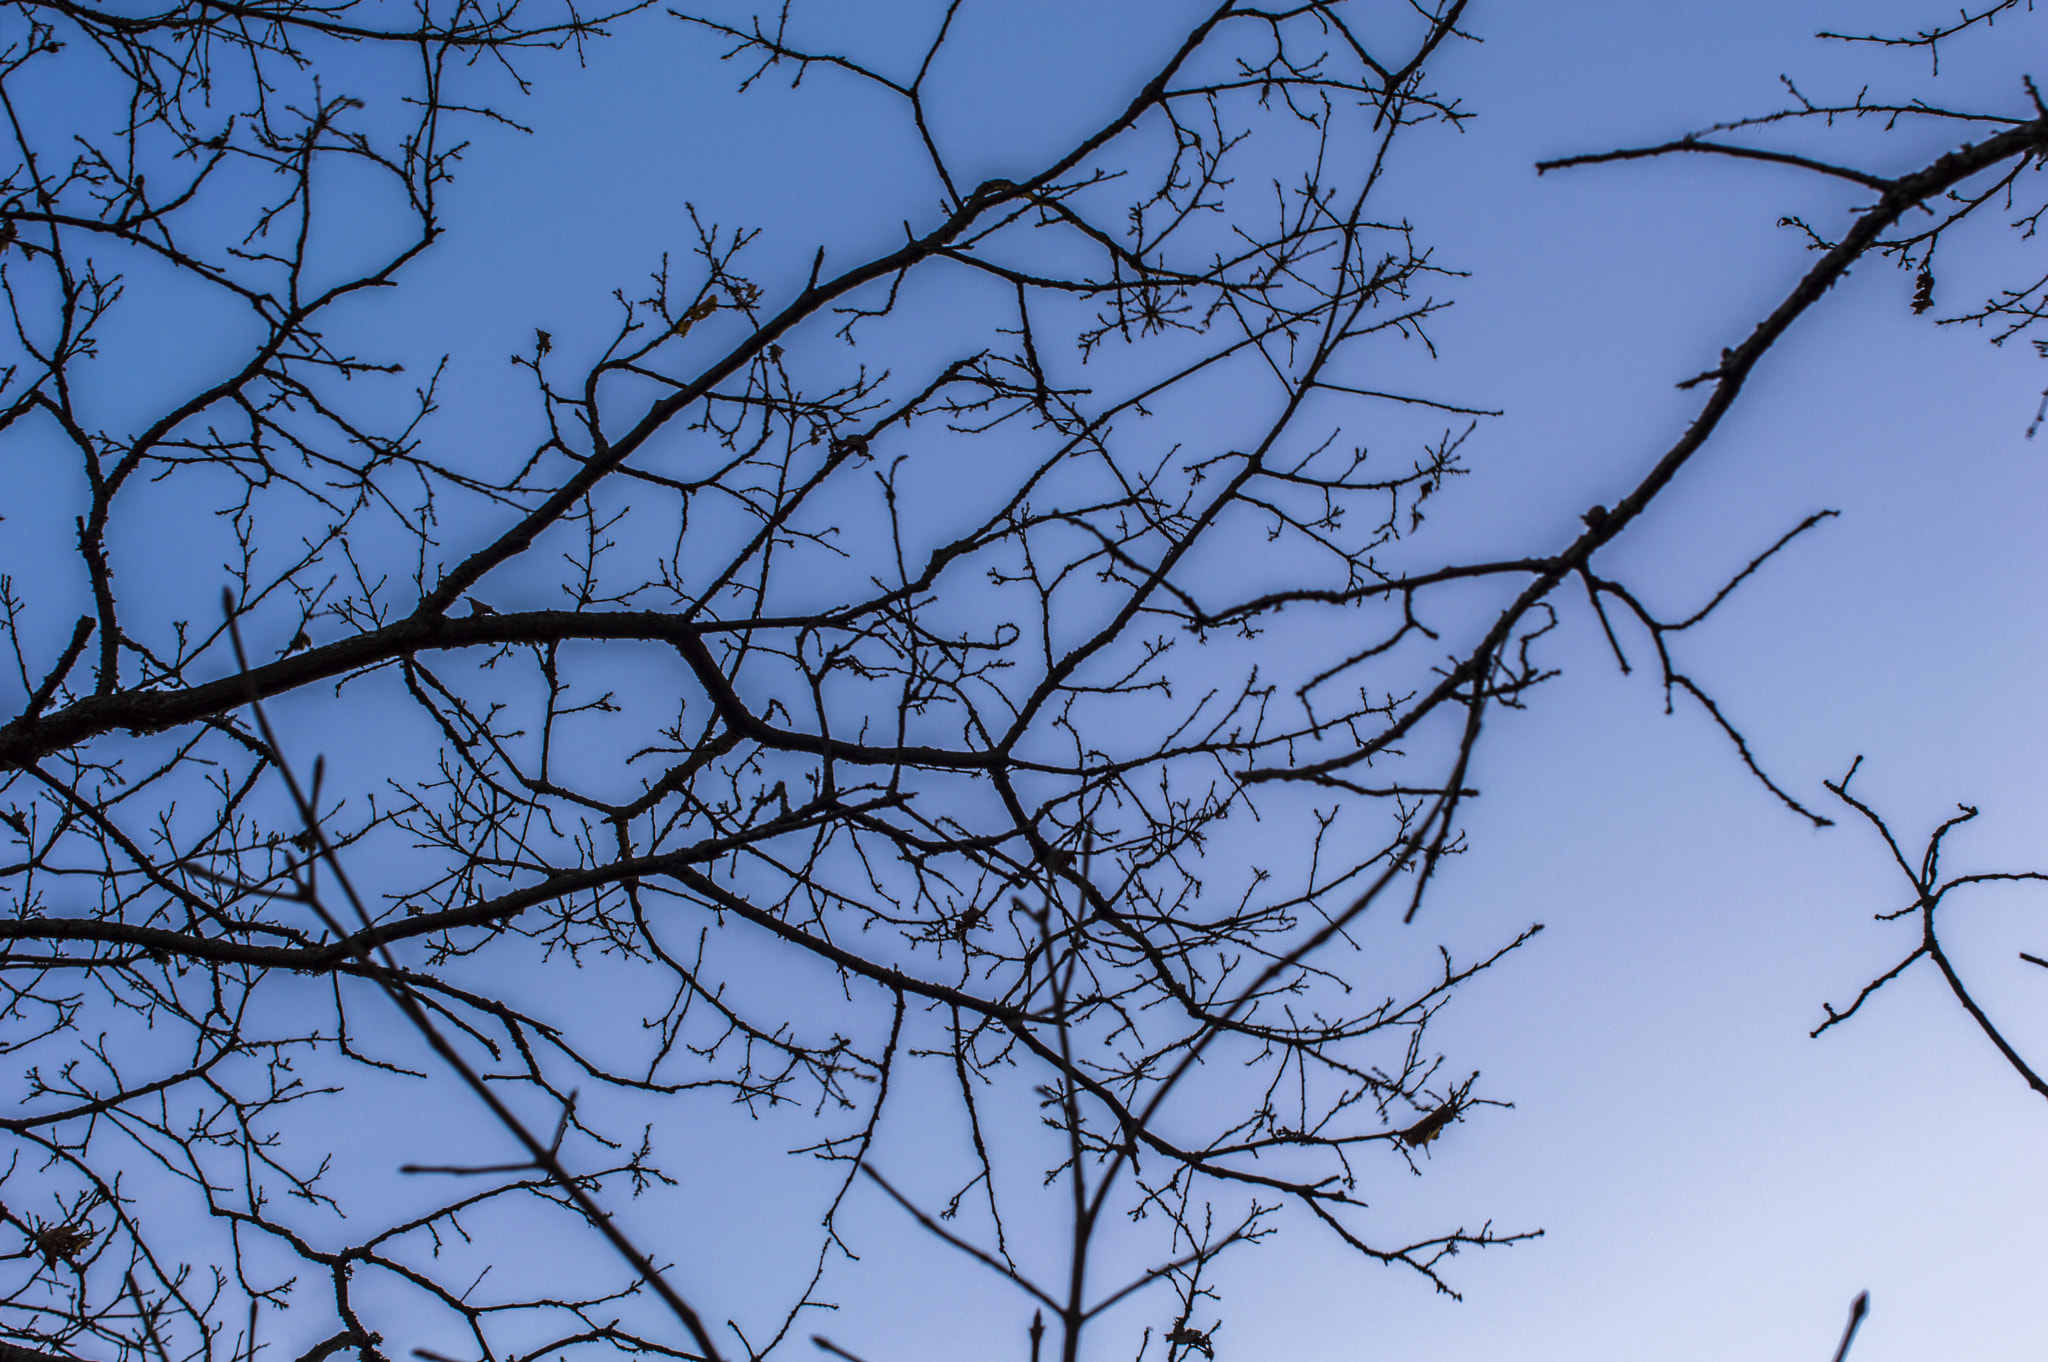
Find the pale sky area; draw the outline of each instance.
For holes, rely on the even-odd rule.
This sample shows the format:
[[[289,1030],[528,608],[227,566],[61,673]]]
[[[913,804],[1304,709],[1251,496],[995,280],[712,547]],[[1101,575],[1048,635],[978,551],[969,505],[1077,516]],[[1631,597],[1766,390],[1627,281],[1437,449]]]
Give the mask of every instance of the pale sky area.
[[[1834,1031],[1808,1034],[1913,947],[1915,920],[1873,921],[1912,897],[1876,835],[1822,787],[1849,770],[1912,854],[1960,801],[1983,810],[1949,845],[1953,871],[2048,868],[2048,740],[2038,694],[2048,667],[2048,439],[2026,439],[2048,372],[2031,344],[1933,320],[2041,271],[2039,246],[1983,221],[1940,262],[1934,312],[1912,314],[1913,276],[1868,260],[1772,350],[1708,448],[1596,564],[1668,616],[1684,616],[1806,515],[1841,512],[1783,552],[1675,647],[1783,790],[1836,823],[1818,831],[1759,784],[1697,704],[1666,715],[1649,639],[1617,625],[1635,674],[1621,675],[1581,592],[1561,592],[1550,680],[1518,712],[1494,713],[1473,774],[1468,851],[1450,863],[1415,921],[1369,920],[1355,957],[1428,973],[1439,943],[1468,960],[1540,921],[1546,930],[1441,1014],[1432,1041],[1513,1110],[1477,1110],[1364,1194],[1392,1226],[1543,1229],[1542,1238],[1445,1263],[1456,1301],[1411,1272],[1362,1260],[1303,1216],[1221,1267],[1216,1362],[1828,1361],[1858,1291],[1872,1295],[1853,1361],[2038,1358],[2048,1196],[2048,1101],[2028,1091],[1922,961]],[[1749,333],[1815,259],[1786,216],[1838,233],[1871,191],[1782,166],[1689,155],[1536,174],[1538,160],[1650,144],[1784,105],[1786,75],[1815,100],[1917,98],[2026,118],[2046,20],[2023,10],[1928,55],[1816,41],[1820,29],[1911,32],[1950,13],[1938,3],[1473,1],[1429,82],[1473,117],[1396,143],[1381,198],[1452,271],[1430,340],[1380,379],[1450,404],[1495,410],[1465,446],[1472,471],[1431,507],[1437,553],[1547,554],[1573,539],[1585,508],[1622,497],[1693,419],[1705,391],[1676,388]],[[542,327],[569,359],[606,339],[612,297],[681,245],[689,217],[759,228],[756,277],[798,282],[821,243],[839,264],[890,246],[936,196],[889,111],[827,68],[739,93],[717,43],[649,11],[572,60],[537,61],[520,133],[481,129],[449,194],[449,237],[412,267],[399,294],[356,304],[418,361],[451,353],[436,438],[533,444],[533,413],[504,362]],[[936,120],[972,179],[1016,173],[1118,104],[1201,5],[969,2]],[[617,1210],[719,1321],[780,1298],[815,1255],[806,1187],[785,1151],[816,1137],[802,1112],[753,1119],[735,1108],[726,1121],[655,1129],[655,1147],[680,1184]],[[832,1317],[808,1323],[870,1362],[1025,1359],[1029,1303],[870,1196]],[[2018,954],[2048,955],[2048,895],[2023,887],[1958,899],[1947,922],[1959,967],[2016,1044],[2048,1062],[2048,975]],[[1740,135],[1893,176],[1961,142],[1957,129],[1799,128]],[[929,4],[794,5],[807,37],[879,54],[930,23]],[[326,751],[344,778],[382,754],[293,701],[278,707],[304,752]],[[398,1162],[404,1120],[364,1111],[348,1157]],[[1208,855],[1258,865],[1260,827],[1234,821]],[[28,529],[9,511],[10,555],[70,542],[68,522]],[[550,1247],[520,1244],[503,1271],[547,1276]],[[912,1083],[892,1119],[914,1123],[924,1096]],[[1086,1356],[1128,1357],[1107,1329]],[[945,299],[922,298],[937,331],[949,324]]]
[[[1293,1223],[1226,1275],[1218,1356],[1240,1359],[1828,1359],[1857,1290],[1873,1293],[1856,1360],[2038,1357],[2048,1109],[2000,1060],[1922,964],[1836,1033],[1806,1034],[1910,946],[1911,925],[1872,922],[1905,888],[1872,833],[1850,821],[1818,833],[1760,788],[1696,708],[1666,719],[1654,679],[1619,676],[1584,611],[1566,618],[1568,673],[1489,734],[1467,854],[1413,928],[1474,951],[1538,920],[1547,933],[1444,1017],[1443,1043],[1517,1105],[1433,1145],[1423,1177],[1381,1192],[1393,1215],[1546,1230],[1542,1240],[1453,1262],[1454,1303],[1404,1272],[1361,1263],[1313,1226]],[[1536,160],[1657,141],[1782,104],[1784,73],[1817,99],[1922,95],[2023,114],[2025,57],[2039,51],[2038,21],[2023,15],[1944,49],[1941,82],[1929,85],[1925,56],[1815,42],[1820,28],[1913,29],[1939,16],[1913,5],[1472,5],[1464,25],[1483,41],[1441,54],[1436,83],[1475,115],[1460,138],[1431,132],[1395,154],[1393,195],[1444,264],[1464,270],[1425,391],[1507,413],[1475,435],[1475,470],[1440,517],[1520,551],[1560,540],[1586,505],[1618,496],[1682,429],[1698,399],[1673,387],[1747,333],[1811,260],[1783,215],[1840,225],[1863,191],[1778,167],[1690,158],[1535,175]],[[1780,557],[1690,642],[1690,665],[1794,796],[1834,817],[1821,783],[1866,756],[1858,781],[1912,844],[1959,800],[1985,810],[1950,851],[1958,868],[2022,868],[2041,858],[2043,585],[2038,556],[2048,472],[2024,434],[2047,369],[2030,351],[1911,315],[1909,276],[1868,264],[1803,320],[1764,366],[1707,454],[1602,563],[1679,614],[1810,511],[1844,513]],[[771,253],[888,237],[895,163],[824,112],[846,90],[824,74],[735,103],[705,49],[662,36],[595,47],[586,76],[542,83],[529,142],[491,142],[462,193],[492,239],[431,268],[476,331],[507,336],[565,318],[653,245],[689,200],[708,216],[761,223]],[[928,1304],[988,1285],[959,1264],[892,1273],[886,1251],[826,1331],[881,1360],[952,1355],[1019,1307],[963,1321]],[[2015,892],[1959,909],[1950,929],[2011,1033],[2048,1045],[2048,991],[2015,954],[2048,946],[2036,896]],[[957,94],[956,114],[996,149],[1087,120],[1121,68],[1113,49],[1057,89],[1033,85],[1026,46]],[[1880,174],[1919,165],[1951,144],[1944,129],[1836,144]],[[738,1209],[714,1233],[736,1244],[702,1286],[740,1291],[773,1256]],[[1940,302],[1958,305],[1991,281],[1958,257]],[[1150,15],[1131,8],[1117,39],[1142,47]]]

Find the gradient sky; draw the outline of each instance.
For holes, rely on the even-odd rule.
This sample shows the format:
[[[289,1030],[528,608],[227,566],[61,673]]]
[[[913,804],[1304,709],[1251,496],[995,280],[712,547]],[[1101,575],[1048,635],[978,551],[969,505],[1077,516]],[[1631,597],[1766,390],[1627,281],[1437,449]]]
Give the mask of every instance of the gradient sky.
[[[1850,823],[1817,833],[1760,789],[1697,711],[1666,718],[1653,680],[1617,675],[1584,611],[1565,622],[1570,670],[1525,713],[1497,720],[1481,756],[1472,843],[1417,927],[1474,951],[1532,920],[1550,929],[1444,1018],[1441,1041],[1518,1106],[1434,1145],[1426,1178],[1382,1195],[1390,1213],[1547,1229],[1544,1240],[1454,1263],[1459,1304],[1400,1272],[1363,1265],[1310,1226],[1238,1259],[1222,1309],[1221,1356],[1240,1359],[1829,1358],[1856,1290],[1874,1296],[1855,1359],[2038,1357],[2048,1106],[2026,1091],[1923,967],[1842,1030],[1808,1040],[1824,1013],[1909,948],[1910,926],[1872,922],[1904,889],[1873,835]],[[1953,47],[1931,87],[1925,57],[1817,42],[1822,27],[1912,28],[1935,17],[1926,5],[1734,3],[1686,6],[1575,0],[1545,5],[1473,4],[1466,25],[1485,42],[1446,50],[1436,80],[1475,114],[1462,137],[1418,137],[1393,166],[1399,202],[1445,263],[1473,273],[1435,333],[1443,359],[1414,380],[1431,394],[1506,410],[1474,438],[1476,473],[1438,514],[1463,534],[1523,550],[1563,542],[1581,509],[1623,491],[1689,421],[1698,399],[1673,387],[1749,331],[1811,259],[1782,215],[1838,226],[1861,191],[1778,168],[1692,159],[1534,175],[1537,159],[1666,139],[1721,119],[1780,107],[1784,73],[1818,98],[1920,94],[2015,113],[2040,22],[2023,16]],[[2022,438],[2047,368],[2027,350],[1910,315],[1908,276],[1867,263],[1774,352],[1707,453],[1601,563],[1671,610],[1687,607],[1809,511],[1844,513],[1777,561],[1690,642],[1689,659],[1783,785],[1815,805],[1860,752],[1859,784],[1913,840],[1961,799],[1985,809],[1951,852],[1957,869],[2035,864],[2042,821],[2043,448]],[[693,202],[709,216],[763,225],[763,250],[800,262],[820,239],[848,252],[898,231],[890,204],[924,192],[916,164],[843,111],[849,91],[824,75],[737,101],[708,49],[650,21],[542,87],[528,111],[536,135],[483,143],[457,211],[491,232],[429,264],[423,288],[507,351],[535,324],[566,334]],[[1187,8],[1130,4],[1108,19],[1072,5],[1028,7],[946,109],[999,174],[1024,142],[1084,123]],[[2001,1021],[2048,1048],[2048,988],[2014,954],[2048,947],[2035,896],[2011,893],[1958,908],[1949,929]],[[835,1338],[897,1341],[875,1359],[936,1355],[969,1339],[910,1324],[933,1291],[973,1291],[972,1279],[923,1266],[830,1321]],[[1881,173],[1919,165],[1949,145],[1942,130],[1823,143]],[[1943,275],[1943,306],[1974,300],[1995,276],[1957,254]],[[776,1252],[751,1242],[706,1290],[740,1289]],[[1972,244],[2002,266],[2024,257],[1981,227]],[[1105,28],[1082,61],[1064,45],[1084,22]]]
[[[1857,1290],[1873,1293],[1855,1360],[2036,1357],[2048,1200],[2048,1105],[2029,1093],[1922,966],[1837,1032],[1806,1033],[1909,948],[1912,926],[1871,920],[1911,896],[1865,826],[1814,830],[1759,787],[1701,713],[1666,716],[1653,678],[1619,675],[1584,610],[1563,619],[1565,675],[1494,726],[1481,752],[1469,854],[1451,868],[1417,926],[1375,925],[1475,953],[1540,920],[1548,932],[1444,1015],[1438,1041],[1517,1107],[1460,1124],[1430,1148],[1425,1177],[1383,1190],[1390,1217],[1547,1230],[1542,1240],[1453,1262],[1454,1303],[1411,1274],[1363,1263],[1307,1224],[1237,1258],[1226,1279],[1218,1359],[1827,1359]],[[1396,154],[1391,194],[1444,264],[1471,272],[1434,335],[1442,358],[1400,377],[1430,395],[1505,411],[1473,437],[1474,475],[1446,494],[1444,544],[1543,552],[1567,540],[1584,508],[1623,493],[1689,422],[1699,397],[1673,388],[1744,336],[1811,261],[1785,214],[1839,227],[1864,191],[1781,168],[1694,158],[1534,174],[1537,159],[1653,142],[1782,103],[1784,74],[1816,97],[1915,96],[2017,114],[2043,22],[2024,13],[1945,52],[1938,84],[1923,56],[1816,42],[1819,28],[1912,29],[1939,16],[1931,3],[1653,5],[1616,0],[1475,4],[1465,26],[1484,42],[1446,47],[1433,82],[1475,114],[1462,134],[1430,133]],[[1671,613],[1683,613],[1810,511],[1843,513],[1778,559],[1687,642],[1686,660],[1794,796],[1833,814],[1821,784],[1865,756],[1858,782],[1912,845],[1960,800],[1984,809],[1950,851],[1955,869],[2048,865],[2043,725],[2045,446],[2025,440],[2048,362],[1910,314],[1911,278],[1872,261],[1805,318],[1766,361],[1711,447],[1599,563]],[[508,355],[544,326],[568,356],[603,340],[610,295],[680,243],[686,212],[762,227],[760,274],[887,245],[931,191],[905,145],[875,134],[881,112],[827,72],[739,97],[714,45],[654,12],[589,50],[586,70],[546,63],[522,115],[535,132],[480,135],[453,194],[450,237],[413,271],[395,317],[421,353],[455,353],[444,401],[473,439],[525,442],[527,410],[500,402]],[[970,172],[1000,175],[1116,103],[1191,10],[1162,0],[1098,6],[969,0],[971,62],[939,96]],[[802,1255],[749,1212],[798,1129],[733,1123],[670,1134],[690,1165],[678,1203],[624,1209],[646,1232],[720,1241],[690,1287],[716,1316]],[[1952,911],[1955,950],[2000,1022],[2048,1058],[2048,978],[2015,955],[2048,951],[2038,894],[1987,894]],[[974,1279],[903,1248],[904,1270],[858,1295],[825,1330],[879,1362],[953,1355],[973,1339],[919,1306],[979,1299]],[[1945,263],[1937,315],[2018,274],[2028,249],[1982,224]],[[1849,132],[1833,143],[1787,132],[1775,146],[1823,146],[1880,174],[1917,167],[1951,145],[1949,131]],[[869,51],[922,24],[928,5],[818,7]],[[874,1221],[871,1263],[890,1262],[892,1230]]]

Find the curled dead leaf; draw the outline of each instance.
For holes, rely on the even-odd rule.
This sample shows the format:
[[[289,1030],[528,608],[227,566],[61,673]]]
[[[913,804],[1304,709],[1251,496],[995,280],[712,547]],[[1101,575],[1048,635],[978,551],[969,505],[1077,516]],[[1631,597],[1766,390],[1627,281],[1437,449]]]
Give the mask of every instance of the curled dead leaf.
[[[1419,1148],[1434,1140],[1459,1112],[1456,1103],[1448,1102],[1429,1113],[1413,1125],[1398,1133],[1398,1138],[1411,1148]]]
[[[32,1238],[50,1266],[60,1261],[75,1266],[77,1257],[92,1243],[93,1235],[89,1226],[51,1225],[37,1230]]]

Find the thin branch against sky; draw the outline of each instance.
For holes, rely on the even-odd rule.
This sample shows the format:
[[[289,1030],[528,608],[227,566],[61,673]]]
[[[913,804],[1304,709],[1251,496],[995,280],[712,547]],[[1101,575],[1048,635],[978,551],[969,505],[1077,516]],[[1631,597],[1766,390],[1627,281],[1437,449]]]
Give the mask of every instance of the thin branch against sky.
[[[1664,377],[1689,405],[1674,428],[1554,520],[1502,524],[1479,460],[1501,404],[1440,339],[1474,285],[1408,209],[1422,158],[1456,158],[1478,95],[1445,83],[1486,31],[1465,9],[1198,9],[1122,48],[953,4],[845,34],[801,9],[692,17],[426,11],[381,34],[341,11],[279,10],[265,29],[36,9],[3,74],[17,152],[6,264],[19,350],[1,393],[37,520],[77,532],[26,557],[5,590],[22,707],[5,730],[17,914],[0,926],[28,1074],[9,1215],[22,1236],[19,1336],[55,1347],[195,1356],[253,1349],[260,1315],[304,1356],[418,1340],[433,1355],[765,1352],[803,1345],[817,1313],[953,1253],[1049,1315],[1060,1352],[1237,1347],[1223,1284],[1274,1230],[1456,1295],[1470,1250],[1535,1233],[1401,1200],[1446,1151],[1509,1130],[1482,1023],[1449,1060],[1441,1020],[1530,956],[1533,917],[1444,920],[1505,730],[1545,707],[1560,667],[1655,658],[1665,707],[1694,710],[1758,807],[1828,824],[1794,753],[1755,730],[1756,697],[1708,679],[1745,656],[1718,634],[1834,510],[1803,506],[1751,542],[1643,562],[1771,379],[1859,262],[1901,265],[1917,314],[1995,220],[2027,226],[2041,111],[1806,100],[1689,139],[1638,127],[1546,163],[1585,178],[1680,152],[1814,177],[1829,193],[1780,215],[1810,255],[1723,338],[1673,310],[1658,323],[1721,357]],[[747,88],[722,118],[860,125],[886,175],[847,185],[832,211],[733,221],[690,203],[637,260],[603,250],[613,313],[526,311],[512,348],[433,305],[436,261],[464,257],[463,179],[519,103],[527,50],[598,45],[609,28],[656,35]],[[331,1171],[330,1113],[412,1101],[428,1062],[371,995],[391,982],[563,1166],[508,1163],[464,1103],[350,1139]],[[769,1272],[734,1259],[728,1181],[690,1149],[733,1108],[792,1132],[805,1172],[761,1181],[753,1208],[804,1249]],[[495,1250],[584,1226],[682,1264],[693,1301],[731,1337],[670,1340],[626,1277]],[[1968,125],[1963,150],[1904,161],[1832,136],[1930,122]],[[326,860],[364,885],[365,923],[320,918]],[[2030,324],[2025,280],[1944,320]],[[288,799],[279,747],[330,751],[303,800]],[[627,1235],[610,1224],[640,1192],[683,1210]],[[253,694],[304,738],[260,736],[242,709]],[[470,1170],[445,1199],[391,1166]],[[831,1348],[873,1357],[886,1338],[834,1325]],[[1019,70],[1088,92],[1046,102]],[[190,343],[166,354],[161,316],[185,317]],[[228,618],[195,606],[227,573]],[[66,103],[44,72],[82,70]]]

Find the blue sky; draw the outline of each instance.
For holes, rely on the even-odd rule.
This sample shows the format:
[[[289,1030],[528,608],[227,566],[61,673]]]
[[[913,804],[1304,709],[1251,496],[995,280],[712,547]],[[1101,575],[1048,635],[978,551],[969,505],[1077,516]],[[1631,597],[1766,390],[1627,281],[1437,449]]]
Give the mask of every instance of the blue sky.
[[[1389,1206],[1547,1229],[1543,1241],[1460,1261],[1461,1304],[1352,1258],[1308,1225],[1240,1259],[1221,1313],[1230,1356],[1300,1358],[1826,1357],[1857,1289],[1875,1298],[1856,1358],[2029,1357],[2047,1179],[2035,1151],[2048,1116],[1926,975],[1908,978],[1849,1027],[1816,1041],[1805,1033],[1902,950],[1902,928],[1870,921],[1902,893],[1873,836],[1850,823],[1817,833],[1758,788],[1698,712],[1664,718],[1654,681],[1616,676],[1587,617],[1567,618],[1569,673],[1489,737],[1472,842],[1418,927],[1474,949],[1531,920],[1549,932],[1448,1016],[1447,1042],[1517,1106],[1434,1147],[1424,1180],[1386,1191]],[[1409,375],[1429,394],[1506,410],[1475,437],[1477,471],[1439,515],[1452,535],[1536,548],[1559,539],[1586,505],[1616,496],[1683,426],[1698,399],[1673,387],[1747,332],[1810,259],[1780,216],[1841,223],[1859,191],[1778,168],[1692,159],[1534,175],[1536,159],[1654,141],[1782,102],[1781,73],[1822,99],[1861,86],[2018,111],[2027,20],[1953,47],[1933,88],[1922,57],[1815,42],[1820,27],[1919,23],[1915,7],[1581,3],[1472,7],[1466,25],[1485,42],[1446,51],[1438,80],[1475,115],[1460,136],[1417,137],[1393,162],[1398,201],[1444,262],[1473,274],[1435,331],[1442,359]],[[1971,867],[2024,864],[2039,849],[2042,465],[2022,435],[2043,377],[2031,353],[1911,316],[1908,276],[1867,264],[1777,349],[1704,459],[1602,562],[1667,607],[1689,604],[1811,510],[1844,515],[1786,554],[1691,642],[1697,667],[1783,784],[1815,804],[1860,752],[1868,789],[1910,834],[1962,799],[1986,809],[1956,850]],[[511,346],[535,323],[567,332],[602,284],[647,258],[688,200],[710,217],[761,224],[769,258],[799,262],[820,239],[851,253],[889,238],[892,204],[922,189],[916,166],[839,109],[862,101],[825,75],[736,101],[703,46],[664,35],[595,48],[586,75],[546,82],[530,109],[536,136],[485,144],[461,210],[491,235],[427,271],[470,326]],[[1116,99],[1116,73],[1153,51],[1167,11],[1046,6],[1018,21],[1004,53],[947,94],[951,127],[999,173]],[[2048,1037],[2041,993],[2012,952],[2041,944],[2022,895],[1957,912],[1957,937],[2017,1032]],[[925,1330],[963,1347],[988,1321],[911,1327],[900,1305],[930,1295],[879,1284],[871,1333],[852,1304],[829,1332],[889,1357],[922,1355]],[[1850,142],[1879,171],[1915,166],[1947,146],[1944,132]],[[1058,45],[1080,22],[1116,28],[1086,60]],[[1985,283],[1961,258],[1944,275],[1944,304]],[[1069,63],[1058,80],[1038,78],[1052,53]]]
[[[1873,1292],[1856,1360],[2038,1355],[2039,1226],[2048,1215],[2047,1112],[1921,966],[1828,1036],[1806,1033],[1910,947],[1911,925],[1873,922],[1905,889],[1870,830],[1846,818],[1818,832],[1760,788],[1696,708],[1667,717],[1653,676],[1619,676],[1589,612],[1565,608],[1555,656],[1567,669],[1521,712],[1496,717],[1480,758],[1469,853],[1452,864],[1417,923],[1371,922],[1360,958],[1427,959],[1440,940],[1468,959],[1540,920],[1547,932],[1444,1015],[1438,1041],[1516,1106],[1463,1121],[1374,1197],[1386,1223],[1544,1228],[1544,1239],[1454,1261],[1455,1303],[1409,1274],[1364,1263],[1304,1222],[1230,1263],[1216,1342],[1225,1359],[1827,1358],[1855,1291]],[[1490,5],[1480,0],[1433,81],[1474,116],[1457,132],[1427,128],[1396,150],[1385,194],[1460,279],[1432,333],[1438,357],[1390,360],[1387,380],[1450,402],[1503,410],[1472,436],[1473,475],[1445,491],[1427,541],[1438,551],[1547,552],[1570,538],[1585,507],[1621,495],[1690,421],[1700,396],[1674,387],[1746,334],[1812,260],[1785,215],[1839,227],[1866,192],[1781,168],[1692,157],[1535,175],[1537,159],[1649,143],[1782,103],[1784,74],[1817,98],[1921,95],[2018,115],[2039,22],[2024,14],[1945,50],[1938,84],[1922,56],[1815,41],[1823,27],[1913,28],[1936,16],[1919,4]],[[1684,613],[1804,515],[1839,509],[1685,640],[1686,659],[1794,797],[1839,818],[1821,784],[1865,757],[1858,782],[1911,844],[1961,800],[1985,810],[1951,850],[1958,869],[2034,866],[2048,802],[2038,698],[2044,614],[2042,447],[2023,438],[2048,369],[2029,349],[1910,314],[1911,277],[1868,262],[1776,347],[1705,454],[1599,563],[1670,614]],[[523,134],[481,131],[450,194],[450,235],[409,272],[400,295],[361,302],[350,318],[420,364],[453,355],[433,436],[457,461],[532,442],[507,357],[546,328],[567,365],[608,339],[611,296],[689,242],[688,217],[759,228],[758,277],[797,280],[820,244],[839,263],[888,247],[936,195],[887,108],[827,70],[739,95],[715,43],[649,12],[572,62],[540,63]],[[934,102],[969,178],[1016,173],[1114,106],[1193,10],[1161,4],[968,6],[960,58]],[[620,1211],[719,1318],[775,1296],[804,1258],[805,1172],[784,1172],[803,1122],[734,1113],[661,1133],[682,1188]],[[873,1204],[827,1331],[874,1362],[957,1355],[1022,1330],[1016,1302]],[[2015,952],[2048,953],[2036,895],[1991,891],[1954,909],[1955,948],[2002,1024],[2048,1053],[2048,986]],[[927,6],[799,8],[809,38],[881,51],[928,20]],[[1941,312],[2025,268],[2029,248],[1980,225],[1941,270]],[[1922,164],[1952,144],[1950,131],[1873,135],[1778,134],[1887,174]],[[279,711],[345,777],[387,758],[308,704]],[[69,529],[9,515],[10,562],[59,551]],[[915,300],[933,352],[975,320],[938,293]],[[138,382],[172,389],[220,337],[204,332]],[[1258,861],[1258,830],[1234,827],[1211,855]],[[136,531],[174,558],[181,532],[167,520]],[[182,599],[194,582],[168,577],[139,587]],[[905,1121],[941,1098],[910,1090]]]

